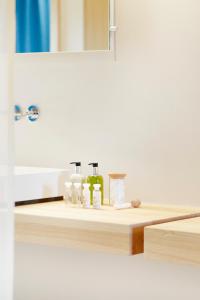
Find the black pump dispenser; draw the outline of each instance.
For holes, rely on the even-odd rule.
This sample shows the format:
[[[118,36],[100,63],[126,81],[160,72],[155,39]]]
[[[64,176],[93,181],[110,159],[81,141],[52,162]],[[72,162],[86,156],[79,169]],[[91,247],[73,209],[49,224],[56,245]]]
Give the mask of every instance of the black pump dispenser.
[[[71,162],[70,164],[75,166],[75,174],[81,174],[81,162]]]
[[[97,163],[89,163],[88,165],[93,167],[93,175],[96,176],[98,175],[98,168],[99,164]]]
[[[81,162],[72,162],[69,164],[73,164],[77,167],[81,167]]]
[[[89,163],[88,165],[95,167],[98,167],[98,163]]]

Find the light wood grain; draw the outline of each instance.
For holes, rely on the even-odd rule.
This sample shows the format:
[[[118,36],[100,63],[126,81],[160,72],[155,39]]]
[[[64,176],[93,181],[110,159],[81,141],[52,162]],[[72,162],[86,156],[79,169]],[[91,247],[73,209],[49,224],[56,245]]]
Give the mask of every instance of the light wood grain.
[[[145,256],[149,258],[170,261],[174,262],[187,263],[193,264],[200,265],[200,218],[194,218],[190,219],[163,224],[158,225],[145,228]]]
[[[16,240],[21,242],[34,243],[46,245],[61,246],[110,252],[115,253],[119,253],[128,255],[142,253],[143,251],[144,227],[149,225],[172,221],[191,217],[200,216],[200,209],[179,207],[158,206],[154,205],[143,206],[137,209],[114,210],[114,208],[106,206],[99,210],[87,210],[79,208],[75,208],[67,207],[63,201],[55,202],[18,207],[15,209],[16,223]]]

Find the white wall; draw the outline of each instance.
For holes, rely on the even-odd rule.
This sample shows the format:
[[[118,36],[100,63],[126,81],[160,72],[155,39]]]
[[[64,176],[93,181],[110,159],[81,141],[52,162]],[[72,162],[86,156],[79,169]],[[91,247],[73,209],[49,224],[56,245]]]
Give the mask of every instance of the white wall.
[[[33,103],[39,103],[42,112],[40,121],[36,124],[29,124],[25,121],[16,124],[16,155],[18,164],[62,167],[72,160],[79,159],[86,163],[92,160],[99,160],[104,175],[111,171],[126,171],[128,175],[127,187],[129,198],[139,197],[146,202],[172,203],[194,205],[200,205],[199,175],[200,171],[200,120],[199,116],[200,104],[200,87],[199,83],[200,63],[200,1],[194,0],[117,0],[117,20],[119,28],[117,36],[117,63],[111,57],[100,53],[95,55],[87,54],[64,55],[18,56],[16,60],[16,85],[15,94],[16,102],[26,105]],[[50,281],[61,276],[62,294],[59,299],[99,299],[99,295],[95,294],[95,285],[102,282],[102,274],[110,274],[110,286],[107,282],[105,291],[108,299],[122,299],[122,295],[119,291],[120,287],[112,281],[112,276],[108,269],[113,270],[116,280],[122,277],[122,289],[127,295],[137,295],[136,299],[175,299],[186,299],[189,293],[197,296],[200,289],[195,279],[199,270],[191,268],[144,262],[142,258],[118,258],[111,256],[99,257],[91,254],[92,260],[95,264],[96,272],[89,258],[82,253],[77,254],[78,261],[83,260],[80,271],[72,254],[65,250],[38,248],[20,245],[17,250],[17,299],[23,300],[23,292],[27,289],[31,292],[40,293],[42,289],[45,294],[40,299],[55,300],[54,289],[60,286],[58,282],[53,286]],[[29,267],[32,278],[30,286],[22,288],[22,281]],[[90,278],[95,277],[97,282],[92,280],[90,292],[88,288],[87,276],[84,277],[84,267],[90,274]],[[42,270],[36,271],[34,264],[36,259]],[[76,276],[69,277],[73,271],[73,262],[75,266]],[[70,290],[69,286],[78,285],[77,289]],[[55,261],[62,259],[55,270]],[[66,273],[66,287],[63,278]],[[39,281],[44,278],[43,287]],[[139,281],[134,285],[137,275]],[[27,264],[23,264],[24,256]],[[41,274],[38,278],[37,272]]]
[[[178,266],[165,263],[155,262],[144,260],[142,255],[135,257],[127,257],[104,254],[96,254],[88,252],[78,252],[80,251],[25,245],[18,245],[16,252],[18,258],[16,264],[17,269],[16,284],[17,288],[16,291],[15,300],[36,300],[56,300],[116,300],[178,300],[199,299],[200,288],[199,285],[199,268],[184,265]]]
[[[25,106],[30,103],[38,103],[42,112],[40,122],[29,125],[26,121],[16,124],[16,140],[17,162],[21,164],[63,167],[70,161],[75,159],[82,160],[85,165],[92,160],[99,160],[104,174],[110,171],[126,171],[129,177],[128,188],[130,197],[140,196],[144,201],[162,202],[200,205],[199,175],[200,171],[200,120],[199,116],[200,100],[199,72],[200,34],[200,2],[195,0],[117,0],[117,18],[119,29],[117,40],[117,63],[101,54],[91,55],[91,54],[23,56],[18,56],[16,60],[15,93],[16,102],[21,103]]]

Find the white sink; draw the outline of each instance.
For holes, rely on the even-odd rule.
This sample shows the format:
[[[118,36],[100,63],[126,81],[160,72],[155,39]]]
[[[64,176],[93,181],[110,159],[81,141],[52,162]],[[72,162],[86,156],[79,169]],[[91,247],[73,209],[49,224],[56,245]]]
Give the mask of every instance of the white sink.
[[[68,170],[49,168],[29,167],[15,166],[15,182],[14,186],[15,198],[15,202],[19,202],[37,200],[52,198],[62,197],[64,194],[64,182],[67,181],[68,175]]]

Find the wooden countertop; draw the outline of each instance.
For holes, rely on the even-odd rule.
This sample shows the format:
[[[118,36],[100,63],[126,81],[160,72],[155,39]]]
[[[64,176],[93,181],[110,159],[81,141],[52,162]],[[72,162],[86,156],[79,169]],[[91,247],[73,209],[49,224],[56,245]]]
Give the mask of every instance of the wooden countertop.
[[[200,216],[200,209],[170,206],[144,205],[140,208],[136,209],[116,210],[113,208],[104,206],[102,210],[84,209],[67,207],[63,201],[55,202],[22,206],[15,208],[16,226],[16,241],[28,243],[33,243],[45,245],[60,246],[93,250],[131,255],[142,253],[144,246],[144,227],[151,225]]]
[[[200,265],[200,218],[194,218],[190,219],[163,224],[152,226],[145,228],[145,256],[149,258],[170,261],[174,262],[187,263],[193,264]]]

